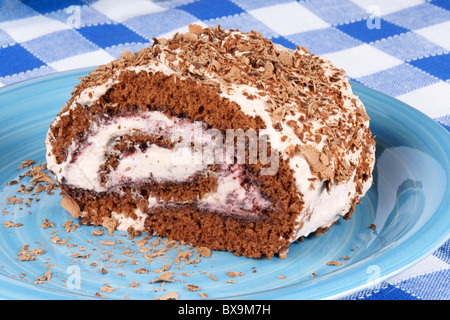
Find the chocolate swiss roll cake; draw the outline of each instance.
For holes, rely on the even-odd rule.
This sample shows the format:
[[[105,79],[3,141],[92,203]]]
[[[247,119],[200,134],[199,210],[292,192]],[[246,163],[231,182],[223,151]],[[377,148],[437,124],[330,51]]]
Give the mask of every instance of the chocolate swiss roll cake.
[[[375,156],[375,143],[369,128],[369,118],[362,103],[354,94],[343,70],[336,68],[325,58],[311,54],[303,47],[292,50],[273,43],[258,33],[190,25],[187,33],[177,33],[171,39],[155,38],[152,45],[134,54],[125,51],[119,59],[98,67],[80,81],[69,100],[50,126],[46,141],[48,167],[54,175],[67,202],[84,224],[102,225],[111,230],[121,229],[133,234],[146,233],[216,250],[226,250],[248,257],[273,257],[276,253],[284,256],[290,244],[298,238],[325,231],[341,217],[348,220],[371,185]]]

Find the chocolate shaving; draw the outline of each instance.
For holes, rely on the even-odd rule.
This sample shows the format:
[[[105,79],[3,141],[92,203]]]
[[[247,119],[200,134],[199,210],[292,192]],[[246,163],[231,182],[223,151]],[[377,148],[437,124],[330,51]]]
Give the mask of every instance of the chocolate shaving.
[[[81,211],[78,205],[70,196],[66,195],[61,201],[61,206],[69,212],[74,218],[78,219],[81,215]]]

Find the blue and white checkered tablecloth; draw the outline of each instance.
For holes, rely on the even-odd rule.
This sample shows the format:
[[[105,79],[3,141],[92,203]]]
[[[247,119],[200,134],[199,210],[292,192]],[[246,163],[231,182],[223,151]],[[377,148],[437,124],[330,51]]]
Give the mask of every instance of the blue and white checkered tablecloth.
[[[392,96],[420,110],[450,131],[450,0],[308,0],[304,1],[284,0],[174,0],[163,1],[127,0],[0,0],[0,87],[28,79],[61,71],[102,64],[119,57],[123,50],[137,51],[151,44],[153,37],[169,36],[177,31],[187,31],[188,24],[196,23],[205,26],[221,26],[245,31],[256,30],[275,42],[294,49],[296,44],[307,47],[312,53],[329,57],[334,64],[344,69],[352,80]],[[450,240],[441,248],[411,268],[377,286],[352,295],[345,299],[450,299]]]

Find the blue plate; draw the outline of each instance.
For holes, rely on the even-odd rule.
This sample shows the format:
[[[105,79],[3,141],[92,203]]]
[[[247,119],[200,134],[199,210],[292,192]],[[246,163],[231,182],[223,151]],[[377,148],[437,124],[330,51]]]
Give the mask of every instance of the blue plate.
[[[63,225],[70,220],[77,225],[77,221],[60,206],[61,197],[57,191],[51,195],[42,192],[37,195],[16,193],[22,183],[28,187],[30,177],[19,178],[27,169],[17,170],[23,160],[34,159],[37,164],[45,159],[44,141],[48,127],[68,98],[73,87],[90,69],[83,69],[48,76],[5,87],[0,90],[0,204],[2,212],[0,219],[0,298],[13,299],[92,299],[100,296],[113,299],[153,299],[175,291],[181,299],[203,299],[199,292],[216,299],[337,299],[374,285],[410,267],[442,245],[449,236],[450,224],[450,134],[440,126],[418,111],[392,98],[357,84],[353,84],[354,91],[364,103],[371,118],[371,129],[376,136],[377,148],[377,160],[374,172],[374,184],[349,221],[341,220],[324,235],[307,237],[303,243],[292,243],[287,259],[249,259],[226,252],[213,252],[210,257],[201,256],[196,262],[199,253],[187,245],[170,246],[161,239],[153,236],[144,246],[140,246],[144,235],[130,240],[125,232],[116,232],[111,237],[105,229],[102,236],[93,236],[92,231],[100,231],[100,227],[84,226],[67,233]],[[34,261],[18,261],[18,255],[23,245],[29,245],[28,250],[45,249],[44,253],[35,257]],[[31,198],[30,204],[9,204],[7,197],[22,197],[24,202]],[[172,271],[171,282],[154,282],[166,271]],[[180,251],[191,254],[188,261],[175,259]],[[40,226],[47,217],[56,227],[45,229]],[[6,228],[4,222],[22,223],[21,226]],[[191,292],[187,287],[188,283],[198,286],[200,291]],[[240,276],[230,277],[226,271],[241,272]],[[168,252],[157,257],[158,250],[165,248]],[[328,261],[339,261],[341,265],[328,265]],[[6,185],[12,179],[20,182],[15,185]],[[45,278],[46,270],[51,271],[51,277]]]

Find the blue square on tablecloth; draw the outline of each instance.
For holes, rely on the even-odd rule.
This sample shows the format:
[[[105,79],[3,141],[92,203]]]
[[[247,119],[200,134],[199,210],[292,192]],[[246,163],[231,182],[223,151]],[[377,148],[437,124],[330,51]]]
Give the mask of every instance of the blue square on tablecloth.
[[[373,43],[372,46],[384,52],[401,60],[406,61],[414,60],[426,56],[440,54],[447,50],[431,42],[418,34],[414,32],[407,32],[409,33],[404,33],[398,36],[385,39]]]
[[[437,250],[433,253],[434,256],[448,264],[450,264],[450,239],[449,239]],[[450,132],[450,114],[445,116],[444,116],[437,119],[440,123],[446,126],[447,130],[449,130]]]
[[[70,57],[76,55],[87,53],[93,51],[98,50],[98,47],[87,40],[76,31],[71,29],[69,30],[65,30],[59,31],[36,38],[23,43],[22,44],[25,48],[47,63],[49,63]]]
[[[247,13],[241,13],[243,14],[229,16],[215,19],[209,21],[210,26],[215,26],[219,25],[223,28],[228,29],[239,29],[240,31],[247,32],[254,30],[262,33],[263,36],[270,39],[270,38],[278,36],[278,34],[263,23]]]
[[[407,63],[402,64],[365,76],[358,78],[358,81],[371,88],[389,95],[392,96],[398,96],[421,88],[430,85],[439,81],[439,80],[425,72],[412,66]]]
[[[202,20],[206,20],[237,14],[244,12],[241,8],[232,2],[227,0],[216,0],[212,1],[208,0],[200,0],[178,7],[178,9],[183,10]]]
[[[0,48],[0,63],[2,67],[0,69],[0,77],[2,77],[22,72],[43,66],[45,63],[33,55],[20,45],[16,43],[15,45],[9,46],[5,48]]]
[[[287,39],[281,36],[279,36],[271,39],[273,43],[275,43],[283,46],[287,48],[294,49],[296,49],[296,44],[293,43]]]
[[[131,30],[127,28],[121,24],[102,24],[104,25],[88,26],[76,30],[90,41],[102,48],[110,47],[111,46],[125,43],[142,42],[148,42],[148,40],[142,37]]]
[[[22,2],[33,9],[42,14],[44,14],[63,9],[73,5],[81,6],[86,4],[84,2],[76,0],[22,0]]]
[[[445,9],[450,11],[450,1],[446,0],[431,0],[430,3],[436,6],[438,6]]]
[[[424,28],[436,24],[450,20],[450,11],[441,8],[428,3],[423,3],[425,4],[418,5],[383,16],[383,18],[395,24],[411,30],[414,30]]]
[[[183,11],[175,9],[169,9],[162,12],[153,13],[131,18],[123,22],[124,25],[150,40],[154,37],[159,37],[164,34],[180,28],[197,21],[198,19]]]
[[[316,0],[314,1],[307,1],[301,2],[301,5],[305,7],[323,20],[327,22],[332,25],[347,23],[356,20],[360,20],[368,17],[369,13],[365,10],[348,0]]]
[[[373,292],[373,293],[364,297],[365,300],[417,300],[415,297],[399,289],[392,285],[388,284],[387,283],[387,287],[381,290]]]
[[[446,81],[450,79],[450,53],[445,54],[427,57],[409,62],[412,65],[423,70],[440,79]]]
[[[359,40],[355,39],[344,33],[332,27],[327,28],[298,33],[286,36],[288,40],[300,46],[307,47],[311,53],[321,55],[326,53],[330,53],[347,49],[358,46],[362,44]]]
[[[401,34],[410,31],[406,29],[393,24],[379,17],[379,28],[377,28],[376,22],[373,26],[371,23],[372,21],[363,20],[351,23],[336,26],[336,28],[349,35],[355,38],[368,43],[383,39],[392,36]]]

